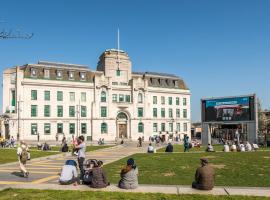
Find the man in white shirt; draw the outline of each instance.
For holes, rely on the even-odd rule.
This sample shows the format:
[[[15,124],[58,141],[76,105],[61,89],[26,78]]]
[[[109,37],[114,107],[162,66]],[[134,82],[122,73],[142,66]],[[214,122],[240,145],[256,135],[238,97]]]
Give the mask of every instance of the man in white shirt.
[[[59,183],[62,185],[67,185],[72,184],[76,185],[80,183],[80,179],[78,177],[77,170],[76,166],[77,166],[76,162],[73,160],[67,160],[65,165],[62,168],[61,175],[59,179]]]
[[[229,152],[230,151],[229,146],[227,143],[225,143],[223,151],[225,152]]]
[[[154,153],[154,148],[151,143],[149,143],[148,150],[147,152],[150,153]]]
[[[78,149],[78,161],[80,172],[80,179],[82,180],[84,175],[84,171],[83,164],[85,159],[86,145],[84,141],[84,136],[79,136],[78,141],[78,145],[75,145],[74,147],[77,151]]]
[[[231,149],[231,151],[236,152],[237,150],[237,148],[235,144],[232,144]]]
[[[246,147],[246,151],[252,151],[252,147],[250,143],[248,142],[247,141],[246,145],[245,149]]]

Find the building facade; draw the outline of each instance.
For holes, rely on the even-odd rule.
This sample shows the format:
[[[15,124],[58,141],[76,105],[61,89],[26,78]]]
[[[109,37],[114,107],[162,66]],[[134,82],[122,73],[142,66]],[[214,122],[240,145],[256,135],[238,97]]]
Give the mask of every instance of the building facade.
[[[127,53],[120,50],[111,49],[103,52],[99,59],[96,71],[91,70],[86,66],[40,61],[36,64],[28,64],[6,69],[3,74],[3,112],[9,115],[9,119],[2,128],[2,132],[7,137],[12,136],[19,139],[28,140],[37,140],[37,136],[41,140],[52,140],[61,139],[64,135],[69,138],[83,134],[88,141],[104,138],[105,141],[115,141],[123,138],[136,141],[140,135],[146,138],[154,135],[173,136],[186,134],[190,135],[191,122],[190,107],[190,92],[183,80],[174,75],[148,72],[143,73],[133,72],[131,61]]]

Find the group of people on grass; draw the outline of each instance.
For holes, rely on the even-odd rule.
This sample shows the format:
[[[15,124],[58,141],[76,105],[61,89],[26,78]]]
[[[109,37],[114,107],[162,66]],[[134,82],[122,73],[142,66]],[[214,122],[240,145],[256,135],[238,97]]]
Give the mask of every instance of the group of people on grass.
[[[238,151],[239,152],[243,152],[247,151],[248,152],[258,150],[259,148],[257,144],[250,144],[248,141],[244,143],[242,142],[241,141],[238,145],[234,143],[230,146],[229,145],[226,141],[226,143],[224,145],[223,151],[226,152],[230,152],[230,151],[234,152]]]
[[[3,148],[14,148],[15,146],[15,140],[13,136],[12,136],[8,139],[3,138],[5,137],[0,136],[0,147]]]

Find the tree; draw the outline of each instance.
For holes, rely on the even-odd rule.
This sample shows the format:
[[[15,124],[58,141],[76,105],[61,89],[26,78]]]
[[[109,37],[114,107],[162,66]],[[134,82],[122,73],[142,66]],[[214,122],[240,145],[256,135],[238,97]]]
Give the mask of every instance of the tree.
[[[4,29],[3,28],[0,32],[0,39],[30,39],[32,38],[34,34],[33,33],[29,34],[27,33],[23,33],[19,30],[16,31],[16,32],[11,29],[12,30],[7,31]],[[0,23],[3,23],[3,21],[0,21]]]

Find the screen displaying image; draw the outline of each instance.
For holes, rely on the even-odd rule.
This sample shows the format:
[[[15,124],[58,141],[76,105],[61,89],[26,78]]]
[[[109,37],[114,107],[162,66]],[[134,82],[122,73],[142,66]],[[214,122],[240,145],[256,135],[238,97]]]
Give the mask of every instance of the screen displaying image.
[[[248,97],[237,97],[233,98],[228,98],[220,99],[206,100],[205,103],[205,121],[246,121],[250,120],[250,98]]]

